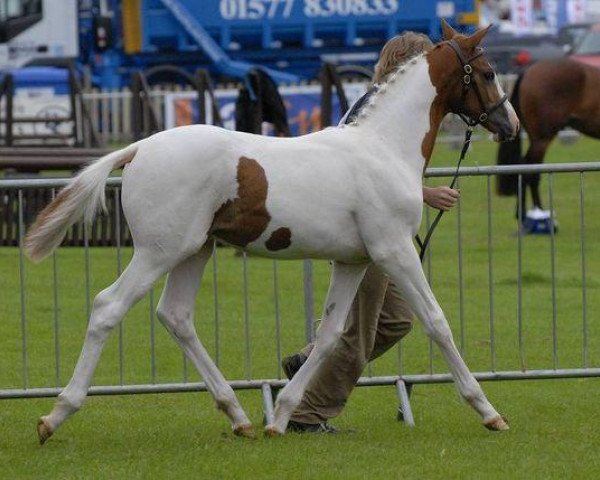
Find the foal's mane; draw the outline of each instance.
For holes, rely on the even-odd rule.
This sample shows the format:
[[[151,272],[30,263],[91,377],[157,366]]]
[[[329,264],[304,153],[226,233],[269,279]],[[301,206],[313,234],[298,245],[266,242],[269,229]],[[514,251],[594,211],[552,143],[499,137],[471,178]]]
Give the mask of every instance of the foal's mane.
[[[413,65],[417,64],[420,59],[425,56],[427,52],[422,52],[405,59],[396,65],[392,71],[385,77],[385,81],[373,85],[374,90],[366,104],[360,108],[358,112],[354,116],[353,120],[346,124],[340,125],[341,128],[346,127],[359,126],[360,122],[369,116],[374,109],[379,98],[385,94],[389,86],[398,82]]]

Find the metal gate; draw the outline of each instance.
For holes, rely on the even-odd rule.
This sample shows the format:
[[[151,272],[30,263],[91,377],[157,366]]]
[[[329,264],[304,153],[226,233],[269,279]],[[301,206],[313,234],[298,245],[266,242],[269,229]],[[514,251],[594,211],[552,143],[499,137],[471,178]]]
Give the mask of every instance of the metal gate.
[[[600,220],[589,212],[600,186],[600,162],[464,168],[460,169],[463,200],[442,222],[425,259],[424,269],[449,318],[458,345],[479,380],[503,380],[600,376],[600,327],[590,321],[600,304],[590,292],[600,287],[600,280],[595,279],[600,252],[595,243],[600,241]],[[20,246],[0,249],[2,261],[2,322],[5,333],[0,340],[0,392],[0,398],[56,397],[69,376],[80,348],[92,302],[92,293],[110,284],[122,270],[131,249],[123,245],[121,228],[116,228],[115,247],[89,248],[88,233],[83,234],[83,247],[62,248],[36,268],[26,261],[21,246],[26,227],[25,200],[33,190],[49,190],[52,196],[68,179],[0,179],[0,204],[5,211],[10,198],[17,198],[17,209],[13,213]],[[298,350],[313,337],[314,304],[321,304],[327,283],[327,262],[280,262],[234,255],[232,249],[216,247],[206,274],[197,313],[200,334],[212,355],[234,389],[261,389],[266,417],[273,415],[272,391],[285,385],[280,365],[282,356]],[[188,368],[188,364],[160,328],[156,329],[154,289],[128,316],[140,317],[142,325],[122,323],[102,359],[90,395],[204,391],[206,387]],[[452,379],[429,340],[414,333],[394,351],[370,366],[358,385],[395,385],[406,423],[414,424],[409,401],[410,388],[417,384],[448,382]],[[544,237],[525,236],[516,226],[513,202],[494,198],[492,182],[495,175],[518,174],[521,186],[523,174],[544,173],[549,209],[556,212],[561,229]],[[104,221],[120,227],[120,178],[110,178],[106,194],[112,199],[114,216]],[[453,176],[454,168],[431,168],[425,176],[433,179]],[[560,206],[568,203],[576,213],[561,218]],[[432,216],[426,208],[423,223],[427,224]],[[443,271],[435,269],[442,261],[446,262]]]

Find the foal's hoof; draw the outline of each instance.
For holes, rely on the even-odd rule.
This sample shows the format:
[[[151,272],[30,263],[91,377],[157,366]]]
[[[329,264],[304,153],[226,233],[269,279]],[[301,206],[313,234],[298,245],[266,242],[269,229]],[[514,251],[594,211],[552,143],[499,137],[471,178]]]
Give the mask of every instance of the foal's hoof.
[[[233,431],[234,435],[251,439],[256,439],[256,435],[254,427],[252,424],[243,424],[238,426],[233,429]]]
[[[54,432],[44,417],[40,417],[37,424],[37,431],[40,445],[42,445],[51,437]]]
[[[264,435],[267,437],[277,437],[281,436],[285,433],[281,431],[273,424],[270,424],[265,427],[264,431]]]
[[[505,416],[500,415],[484,423],[484,425],[488,430],[495,431],[504,431],[509,429],[508,421]]]

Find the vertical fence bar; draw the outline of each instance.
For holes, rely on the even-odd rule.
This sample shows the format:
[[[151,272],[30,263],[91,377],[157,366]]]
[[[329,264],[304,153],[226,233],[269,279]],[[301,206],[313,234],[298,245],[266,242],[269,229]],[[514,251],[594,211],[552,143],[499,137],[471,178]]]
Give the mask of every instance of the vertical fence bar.
[[[55,361],[55,383],[57,387],[60,386],[60,361],[59,320],[58,285],[57,262],[56,255],[56,251],[54,251],[52,255],[53,283],[53,321],[54,339]]]
[[[22,347],[22,380],[23,388],[28,388],[29,384],[28,379],[27,350],[26,308],[25,303],[25,277],[24,260],[23,247],[24,229],[23,206],[23,194],[22,189],[18,189],[18,210],[19,232],[19,270],[20,292],[21,333]]]
[[[265,422],[268,426],[274,422],[273,393],[271,387],[268,383],[263,383],[261,387],[263,404],[263,410],[265,418]]]
[[[182,356],[183,381],[185,383],[189,382],[188,362],[188,358],[183,350],[181,354]],[[151,312],[151,316],[154,317],[154,289],[152,288],[149,293]]]
[[[149,294],[149,307],[150,329],[150,355],[151,380],[152,384],[156,384],[157,376],[156,354],[155,321],[153,299],[153,288],[151,288]]]
[[[584,188],[584,176],[583,172],[580,172],[580,239],[581,261],[582,297],[582,344],[583,368],[588,368],[588,335],[587,312],[587,296],[586,273],[585,237]]]
[[[427,260],[427,279],[430,286],[433,287],[432,280],[432,255],[433,241],[430,241],[426,254]],[[433,375],[433,342],[431,338],[428,338],[428,345],[429,367],[429,373]],[[430,218],[430,208],[426,206],[425,210],[426,224],[426,231],[429,231],[431,219]]]
[[[214,321],[215,361],[218,368],[220,364],[219,322],[219,303],[217,283],[218,279],[217,270],[217,243],[215,240],[213,243],[213,253],[212,257],[213,275],[213,289],[214,311]]]
[[[488,174],[487,179],[487,199],[488,221],[488,272],[489,304],[489,316],[490,338],[491,371],[496,372],[496,350],[494,316],[494,299],[493,276],[493,254],[492,231],[492,211],[491,178]]]
[[[245,348],[245,376],[247,380],[251,380],[251,373],[250,336],[249,313],[249,308],[248,275],[247,256],[246,252],[243,252],[242,260],[243,266],[243,285],[244,307],[244,326]]]
[[[115,220],[114,224],[115,232],[116,255],[117,267],[117,276],[119,277],[122,272],[122,263],[121,240],[121,232],[120,203],[119,192],[118,188],[114,188],[114,198]],[[124,360],[123,329],[123,322],[121,321],[118,326],[119,361],[119,376],[120,384],[123,385],[124,381]]]
[[[102,132],[101,136],[103,144],[106,144],[109,139],[110,131],[110,123],[109,119],[110,109],[110,92],[102,92],[101,97],[101,114]]]
[[[60,346],[59,323],[59,308],[58,285],[57,256],[56,249],[52,255],[53,285],[53,319],[55,362],[55,383],[58,388],[61,384],[60,375]],[[51,189],[51,195],[52,201],[55,197],[56,193],[55,189]]]
[[[399,398],[400,402],[400,408],[403,420],[408,427],[414,427],[415,425],[414,417],[412,412],[409,395],[409,388],[402,379],[398,379],[396,383],[397,394]]]
[[[518,333],[518,345],[521,370],[524,371],[525,367],[522,324],[522,245],[523,225],[522,221],[524,212],[523,211],[523,204],[522,200],[524,195],[523,188],[522,175],[518,174],[518,205],[517,210],[518,220],[517,243],[517,311]]]
[[[100,101],[99,96],[99,92],[95,88],[89,96],[90,100],[90,114],[92,122],[91,128],[95,130],[100,133],[99,107]]]
[[[121,112],[119,108],[121,104],[120,100],[118,96],[119,91],[115,89],[111,91],[111,140],[114,142],[119,140],[121,132]]]
[[[13,79],[13,75],[9,73],[5,77],[6,113],[6,117],[4,125],[5,127],[4,134],[5,132],[5,146],[12,146],[13,142],[13,120],[14,120],[13,116],[14,112],[13,105],[14,96]]]
[[[457,227],[458,259],[459,292],[459,315],[460,337],[460,351],[461,355],[464,355],[465,347],[465,337],[464,314],[464,283],[463,260],[462,231],[462,223],[461,202],[459,197],[457,208]],[[460,190],[460,178],[457,177],[456,188]]]
[[[311,260],[303,260],[303,275],[304,297],[305,321],[305,342],[308,343],[312,342],[314,337],[314,312],[313,289],[313,272]]]
[[[279,301],[278,273],[278,265],[276,260],[273,260],[272,264],[273,266],[273,282],[274,296],[275,318],[276,349],[277,361],[277,378],[281,380],[281,336],[280,338],[281,330],[281,323]]]
[[[163,107],[164,105],[165,92],[160,89],[160,87],[156,87],[152,89],[150,97],[151,103],[148,104],[152,106],[155,126],[154,127],[155,131],[159,131],[163,129],[164,121],[163,115],[164,109]]]
[[[89,116],[90,108],[90,102],[88,97],[82,92],[77,103],[78,118],[84,118],[83,112],[85,108]],[[82,121],[81,127],[83,139],[83,145],[86,149],[91,147],[91,122]],[[89,89],[89,86],[84,88]]]
[[[82,226],[84,239],[84,265],[85,279],[86,301],[86,322],[89,321],[91,310],[91,291],[90,268],[89,239],[89,230],[88,225],[84,222],[82,222]]]
[[[69,78],[70,90],[69,94],[70,110],[70,123],[72,123],[71,131],[74,138],[74,144],[77,146],[82,146],[83,144],[82,140],[83,136],[83,123],[81,120],[81,109],[78,101],[77,100],[77,83],[75,80],[75,72],[71,69],[69,69]]]
[[[554,219],[553,184],[553,176],[551,172],[549,175],[549,197],[551,221],[550,247],[551,263],[551,282],[552,304],[552,339],[553,337],[552,348],[553,368],[558,369],[558,357],[557,316],[556,289],[556,259]]]
[[[122,122],[122,132],[121,141],[131,141],[131,93],[127,87],[124,87],[121,91],[121,109],[123,117]]]

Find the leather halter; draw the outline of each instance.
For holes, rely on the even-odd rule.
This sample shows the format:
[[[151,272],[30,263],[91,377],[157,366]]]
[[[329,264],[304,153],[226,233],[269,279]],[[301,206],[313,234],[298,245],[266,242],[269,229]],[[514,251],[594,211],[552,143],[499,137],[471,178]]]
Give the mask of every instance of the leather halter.
[[[462,66],[464,72],[463,81],[463,100],[472,86],[481,107],[482,111],[476,120],[473,119],[468,115],[462,112],[457,113],[465,123],[471,127],[487,122],[490,115],[506,102],[508,98],[505,93],[498,101],[487,108],[479,88],[473,76],[473,69],[471,65],[472,61],[483,55],[483,48],[476,47],[474,55],[469,58],[466,58],[459,44],[454,39],[450,39],[447,43],[455,52]]]
[[[472,76],[473,69],[470,63],[484,53],[482,47],[477,47],[473,56],[469,58],[466,58],[460,46],[455,40],[452,39],[447,42],[452,48],[456,54],[463,68],[464,73],[463,80],[463,101],[471,86],[472,86],[483,111],[479,115],[476,121],[464,113],[460,112],[458,114],[468,127],[465,133],[465,138],[456,170],[449,188],[454,188],[459,174],[461,164],[465,157],[470,145],[472,132],[475,126],[486,122],[491,114],[507,101],[508,98],[506,94],[501,97],[499,101],[487,108],[477,84]],[[434,220],[431,224],[423,240],[417,234],[415,239],[420,248],[419,256],[422,263],[423,262],[426,251],[432,236],[440,220],[444,213],[444,210],[439,210]]]

